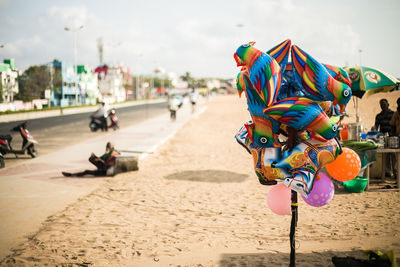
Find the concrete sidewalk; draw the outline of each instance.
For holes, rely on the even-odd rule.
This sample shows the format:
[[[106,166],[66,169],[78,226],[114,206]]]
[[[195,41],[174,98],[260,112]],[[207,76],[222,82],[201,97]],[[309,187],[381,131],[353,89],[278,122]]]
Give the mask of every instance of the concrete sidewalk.
[[[148,120],[138,124],[102,135],[79,144],[74,144],[61,150],[27,161],[13,167],[0,170],[0,259],[11,252],[10,249],[22,242],[26,236],[38,230],[45,219],[49,216],[63,209],[81,197],[89,193],[106,180],[111,178],[66,178],[61,175],[61,171],[80,171],[84,169],[95,169],[88,161],[91,151],[100,156],[104,152],[106,142],[110,141],[114,143],[116,148],[124,151],[123,154],[136,155],[142,160],[148,153],[153,152],[164,142],[178,131],[187,121],[203,112],[206,108],[204,102],[199,102],[196,112],[192,113],[190,103],[185,103],[177,113],[177,121],[170,121],[168,110],[162,115]],[[134,151],[134,153],[126,151]]]

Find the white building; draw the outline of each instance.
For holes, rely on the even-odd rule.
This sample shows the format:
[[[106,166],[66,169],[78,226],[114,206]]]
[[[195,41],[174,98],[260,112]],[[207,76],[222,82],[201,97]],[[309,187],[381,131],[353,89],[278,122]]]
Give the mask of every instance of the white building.
[[[14,63],[14,59],[5,59],[2,64],[1,62],[0,65],[0,81],[1,95],[0,97],[2,98],[0,102],[7,103],[12,103],[14,99],[14,95],[18,93],[19,92],[18,81],[19,71],[15,69]]]
[[[206,85],[207,83],[207,88],[210,90],[214,89],[218,89],[221,88],[221,82],[217,79],[209,79],[208,81],[207,79]]]
[[[94,69],[98,76],[98,85],[99,91],[103,97],[103,101],[108,103],[121,102],[126,100],[126,92],[123,86],[123,75],[122,71],[120,67],[109,67],[105,65]]]
[[[91,70],[88,66],[82,65],[78,65],[79,86],[81,95],[83,100],[82,103],[85,104],[91,104],[93,105],[97,103],[97,100],[101,98],[100,95],[98,87],[98,83],[97,74]]]

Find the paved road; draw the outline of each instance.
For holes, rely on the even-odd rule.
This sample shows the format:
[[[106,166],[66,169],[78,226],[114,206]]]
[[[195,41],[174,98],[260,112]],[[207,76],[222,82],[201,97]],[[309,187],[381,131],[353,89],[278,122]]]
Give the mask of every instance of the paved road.
[[[81,142],[107,133],[99,131],[93,133],[89,129],[89,118],[92,112],[81,113],[61,116],[35,119],[28,121],[28,128],[30,132],[39,142],[37,148],[39,157],[71,145]],[[159,103],[153,103],[137,105],[119,108],[116,108],[116,113],[119,119],[121,129],[151,118],[167,113],[167,101]],[[30,155],[19,155],[17,160],[14,154],[5,154],[5,160],[6,168],[14,166],[22,161],[31,159]],[[16,121],[14,122],[0,123],[0,134],[10,133],[9,130],[22,121]],[[15,149],[19,149],[22,144],[22,139],[18,132],[11,133],[13,137],[12,144]]]

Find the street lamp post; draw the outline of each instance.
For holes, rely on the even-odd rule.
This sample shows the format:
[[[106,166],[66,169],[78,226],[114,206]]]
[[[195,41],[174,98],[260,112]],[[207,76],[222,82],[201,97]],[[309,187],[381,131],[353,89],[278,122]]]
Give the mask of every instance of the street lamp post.
[[[75,77],[77,81],[78,70],[77,72],[77,32],[83,28],[83,25],[79,26],[81,27],[75,28],[71,28],[67,27],[63,28],[67,31],[71,31],[73,33],[74,41],[74,71]],[[78,91],[77,89],[78,85],[76,80],[75,86],[75,103],[77,106],[78,102]]]
[[[356,106],[356,123],[358,124],[360,121],[360,116],[358,114],[358,99],[356,96],[355,100],[356,104],[355,102]],[[360,65],[359,65],[361,68],[362,60],[361,62],[362,49],[360,49],[358,50],[359,54],[359,59]],[[357,132],[357,136],[358,138],[358,134]]]

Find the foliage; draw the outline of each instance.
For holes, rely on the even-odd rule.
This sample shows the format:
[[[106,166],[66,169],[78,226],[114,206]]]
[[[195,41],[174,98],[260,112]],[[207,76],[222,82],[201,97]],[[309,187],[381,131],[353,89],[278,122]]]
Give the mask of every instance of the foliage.
[[[172,86],[172,82],[171,80],[167,78],[153,77],[147,76],[141,77],[133,76],[133,84],[136,89],[136,83],[138,78],[140,82],[144,83],[148,83],[150,87],[153,83],[153,87],[156,88],[171,88]]]
[[[188,72],[185,72],[185,74],[181,76],[180,77],[181,80],[188,83],[188,88],[198,88],[207,87],[206,79],[202,78],[198,78],[198,79],[191,76],[192,75]]]
[[[54,90],[59,94],[61,94],[62,82],[61,68],[53,68],[53,74],[52,78],[53,84],[52,83],[53,90]]]
[[[44,94],[44,90],[48,88],[51,78],[50,73],[47,66],[39,66],[35,65],[28,68],[22,75],[18,77],[19,87],[19,91],[15,98],[24,101],[31,101],[35,99],[41,98]]]
[[[2,79],[0,79],[0,103],[3,103],[3,90]]]
[[[191,75],[189,72],[185,72],[185,74],[180,76],[180,79],[183,81],[188,83],[188,87],[190,88],[194,88],[195,86],[194,84],[195,80]]]
[[[155,88],[171,88],[172,86],[172,84],[170,80],[168,79],[160,78],[156,77],[153,79],[154,87]]]

